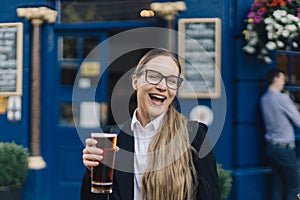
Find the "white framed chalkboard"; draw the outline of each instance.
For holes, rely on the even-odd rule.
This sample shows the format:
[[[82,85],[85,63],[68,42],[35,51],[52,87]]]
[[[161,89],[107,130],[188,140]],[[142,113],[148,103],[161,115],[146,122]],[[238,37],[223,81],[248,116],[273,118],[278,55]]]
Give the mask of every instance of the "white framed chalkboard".
[[[22,64],[23,34],[23,23],[0,23],[0,96],[22,95]]]
[[[183,98],[216,98],[220,97],[220,83],[221,79],[220,75],[221,65],[221,20],[218,18],[191,18],[185,19],[183,18],[178,20],[178,53],[180,62],[182,66],[182,72],[185,79],[179,91],[179,96]]]

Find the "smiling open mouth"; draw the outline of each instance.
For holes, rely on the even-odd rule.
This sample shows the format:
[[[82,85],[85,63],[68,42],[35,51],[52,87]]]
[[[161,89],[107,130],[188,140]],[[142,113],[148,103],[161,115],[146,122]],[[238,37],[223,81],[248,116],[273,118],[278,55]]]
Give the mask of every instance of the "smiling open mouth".
[[[158,102],[160,104],[164,102],[166,98],[166,97],[160,95],[154,94],[149,94],[150,97],[153,102],[157,104]]]

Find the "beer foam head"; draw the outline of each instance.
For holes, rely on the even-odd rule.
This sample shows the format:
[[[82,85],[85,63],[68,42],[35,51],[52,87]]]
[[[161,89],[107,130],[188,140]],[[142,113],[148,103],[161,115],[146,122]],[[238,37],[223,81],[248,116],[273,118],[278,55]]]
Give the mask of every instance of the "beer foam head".
[[[118,134],[108,133],[91,133],[91,136],[94,137],[100,137],[105,138],[116,137],[117,135]]]

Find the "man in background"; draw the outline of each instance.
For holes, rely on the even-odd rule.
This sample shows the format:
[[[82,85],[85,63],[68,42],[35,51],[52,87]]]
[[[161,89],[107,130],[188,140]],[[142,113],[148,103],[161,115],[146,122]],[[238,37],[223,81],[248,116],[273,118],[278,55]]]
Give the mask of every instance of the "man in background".
[[[275,200],[293,200],[297,199],[297,195],[299,183],[298,168],[298,161],[296,155],[295,139],[294,126],[300,127],[300,114],[290,97],[282,92],[286,79],[285,73],[278,69],[272,69],[266,73],[266,81],[268,88],[261,98],[260,102],[265,128],[266,154],[269,164],[272,169],[272,178],[270,199]]]

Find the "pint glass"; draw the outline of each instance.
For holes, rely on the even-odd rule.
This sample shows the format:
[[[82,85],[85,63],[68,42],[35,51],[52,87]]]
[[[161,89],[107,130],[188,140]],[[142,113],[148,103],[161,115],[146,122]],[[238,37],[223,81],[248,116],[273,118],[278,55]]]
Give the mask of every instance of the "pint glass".
[[[102,149],[103,151],[103,155],[102,153],[103,158],[97,167],[92,167],[91,170],[91,192],[94,193],[111,193],[112,191],[113,176],[115,157],[115,152],[117,138],[117,134],[103,133],[93,133],[92,132],[91,137],[97,141],[96,147]]]

